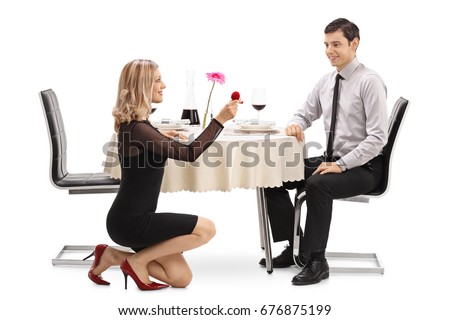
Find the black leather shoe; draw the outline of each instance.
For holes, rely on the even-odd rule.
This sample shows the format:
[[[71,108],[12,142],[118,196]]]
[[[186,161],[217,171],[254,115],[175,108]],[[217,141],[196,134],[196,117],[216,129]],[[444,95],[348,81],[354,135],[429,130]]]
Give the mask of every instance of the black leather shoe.
[[[320,282],[320,281],[329,277],[329,268],[328,264],[326,260],[323,261],[311,258],[301,272],[295,276],[292,280],[292,285],[305,285],[314,284]]]
[[[291,266],[297,264],[294,262],[293,255],[293,250],[291,246],[286,246],[285,248],[279,256],[272,258],[273,268],[283,268]],[[303,255],[301,253],[300,256],[296,258],[298,266],[305,266],[309,258]],[[266,259],[262,258],[259,263],[260,265],[265,267],[266,265]]]

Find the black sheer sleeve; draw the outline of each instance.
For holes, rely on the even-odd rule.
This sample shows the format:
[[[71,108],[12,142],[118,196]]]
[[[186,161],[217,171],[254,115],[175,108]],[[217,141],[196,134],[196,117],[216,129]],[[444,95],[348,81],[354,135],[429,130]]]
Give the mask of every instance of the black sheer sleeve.
[[[163,135],[147,121],[131,123],[125,126],[122,132],[123,155],[128,156],[141,152],[140,150],[146,150],[164,158],[169,158],[191,162],[196,160],[214,141],[222,131],[223,127],[217,120],[213,119],[210,123],[197,138],[188,144],[181,143],[172,139],[168,138]]]

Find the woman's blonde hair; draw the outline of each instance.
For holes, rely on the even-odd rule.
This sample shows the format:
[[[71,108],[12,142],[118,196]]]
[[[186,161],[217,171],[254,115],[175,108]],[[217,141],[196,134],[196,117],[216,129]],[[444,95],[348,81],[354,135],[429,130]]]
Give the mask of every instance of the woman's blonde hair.
[[[118,133],[120,124],[124,122],[130,123],[133,120],[141,120],[146,119],[151,112],[152,92],[155,72],[158,68],[158,65],[151,60],[137,59],[126,64],[122,70],[119,81],[117,99],[115,107],[113,109],[112,114],[115,120],[114,125],[114,130]]]

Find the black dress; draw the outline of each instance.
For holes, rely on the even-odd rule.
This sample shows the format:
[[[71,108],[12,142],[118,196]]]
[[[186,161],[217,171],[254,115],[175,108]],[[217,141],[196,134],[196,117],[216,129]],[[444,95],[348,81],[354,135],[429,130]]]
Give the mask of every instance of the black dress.
[[[158,199],[166,162],[168,158],[187,161],[194,161],[205,149],[209,147],[223,129],[222,125],[214,118],[209,125],[193,142],[188,145],[175,141],[164,136],[147,121],[125,123],[121,124],[118,135],[121,176],[120,188],[110,209],[106,221],[108,234],[114,242],[120,245],[132,248],[136,252],[154,244],[182,235],[191,234],[199,218],[195,215],[175,213],[156,213]]]

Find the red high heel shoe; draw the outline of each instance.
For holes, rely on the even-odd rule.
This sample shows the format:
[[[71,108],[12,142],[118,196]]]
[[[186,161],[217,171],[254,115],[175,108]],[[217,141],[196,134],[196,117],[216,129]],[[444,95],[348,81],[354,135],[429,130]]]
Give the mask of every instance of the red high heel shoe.
[[[140,290],[157,290],[169,287],[169,285],[155,282],[149,283],[151,284],[144,283],[139,279],[130,265],[127,259],[126,259],[121,263],[120,268],[124,274],[125,282],[125,289],[127,289],[127,280],[128,274],[133,279]]]
[[[100,244],[96,246],[94,250],[90,255],[83,259],[83,261],[84,261],[93,256],[95,257],[92,265],[88,273],[88,277],[95,283],[99,285],[110,285],[110,283],[104,280],[103,279],[101,275],[97,275],[93,274],[93,269],[99,264],[102,254],[103,256],[104,251],[108,245],[104,244]]]

